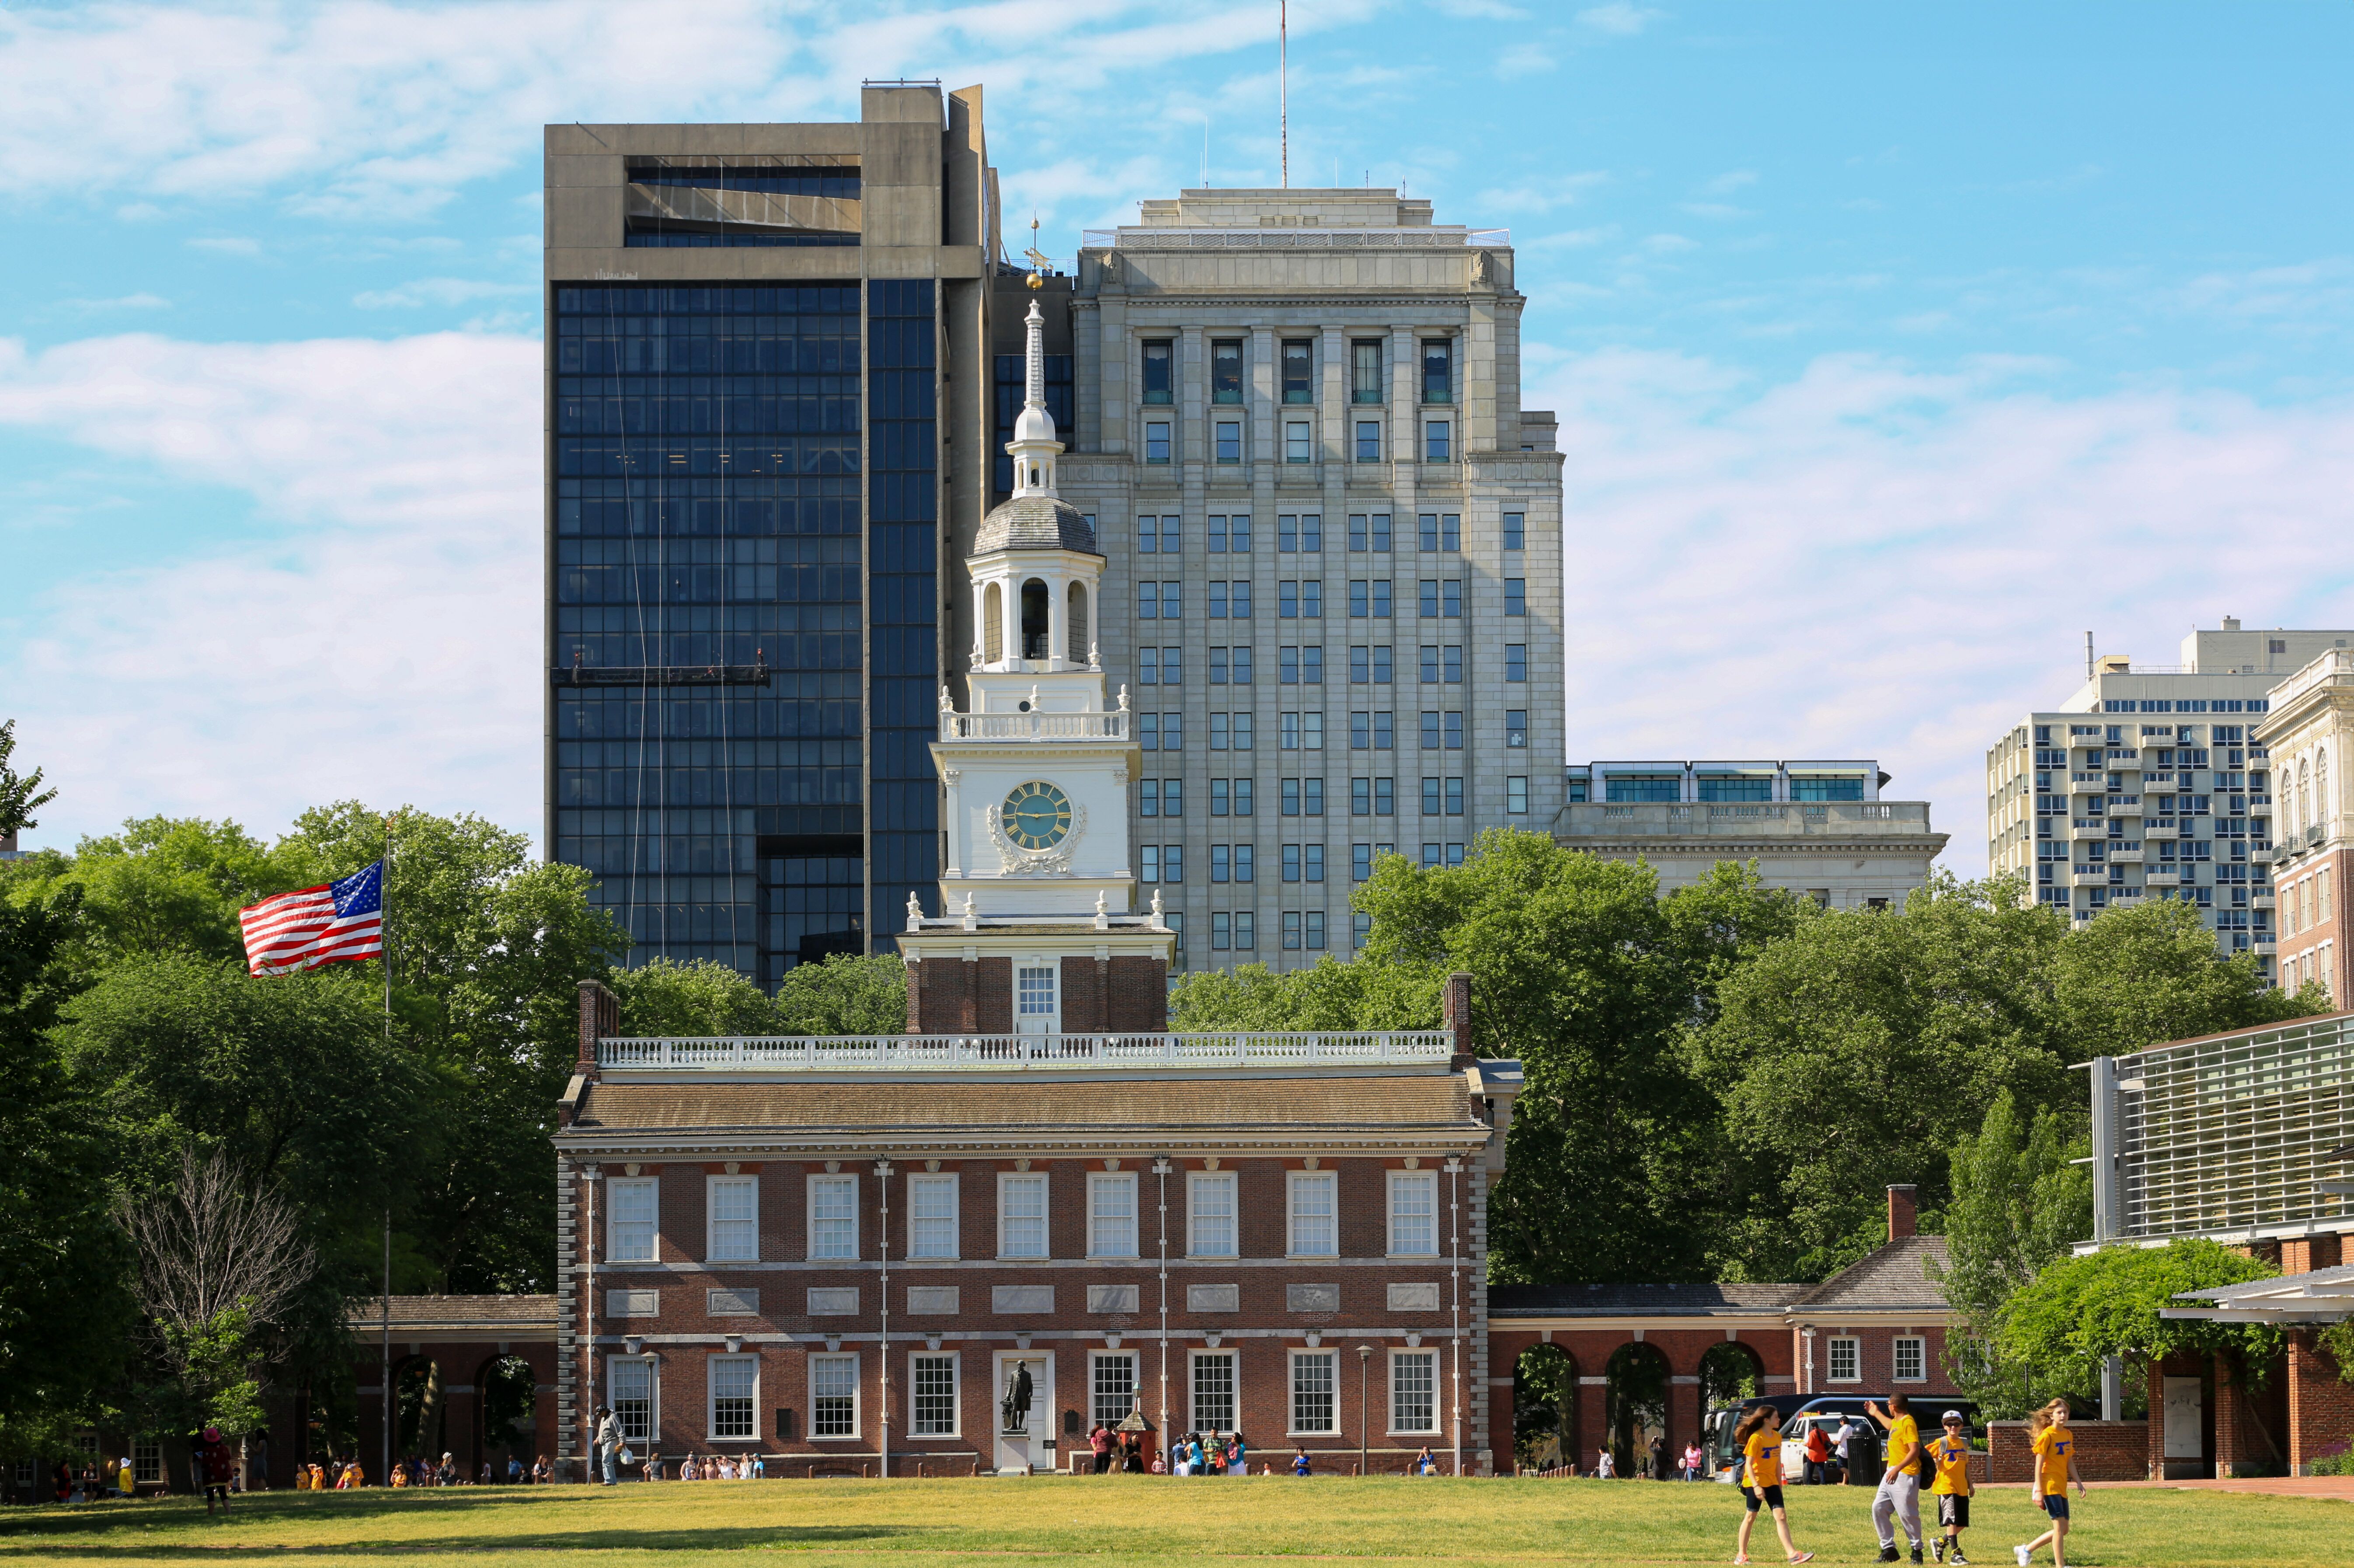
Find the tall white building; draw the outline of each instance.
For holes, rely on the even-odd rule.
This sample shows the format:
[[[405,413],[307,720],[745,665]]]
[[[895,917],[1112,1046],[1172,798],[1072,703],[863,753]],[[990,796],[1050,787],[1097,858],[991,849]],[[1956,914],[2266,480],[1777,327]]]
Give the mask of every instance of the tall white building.
[[[1181,939],[1178,966],[1303,965],[1356,945],[1348,894],[1384,853],[1447,864],[1488,826],[1546,827],[1561,803],[1564,744],[1562,478],[1552,416],[1521,408],[1519,294],[1508,235],[1435,223],[1430,204],[1383,189],[1196,190],[1143,205],[1139,224],[1087,234],[1075,279],[1048,281],[1042,297],[1069,313],[1048,329],[1047,406],[1066,376],[1072,410],[1060,493],[1090,522],[1105,562],[1098,652],[1108,683],[1129,693],[1141,763],[1129,797],[1140,900],[1157,891]],[[1012,418],[1012,344],[999,345],[1000,418]]]
[[[2274,804],[2267,749],[2254,741],[2272,688],[2290,673],[2354,640],[2354,631],[2247,630],[2228,617],[2218,630],[2196,630],[2184,639],[2177,665],[2145,665],[2119,653],[2095,659],[2084,684],[2056,709],[2030,713],[1990,748],[1987,758],[1989,865],[1994,874],[2024,875],[2039,899],[2085,921],[2104,908],[2154,896],[2193,902],[2226,951],[2253,949],[2271,974],[2275,940],[2272,881]]]

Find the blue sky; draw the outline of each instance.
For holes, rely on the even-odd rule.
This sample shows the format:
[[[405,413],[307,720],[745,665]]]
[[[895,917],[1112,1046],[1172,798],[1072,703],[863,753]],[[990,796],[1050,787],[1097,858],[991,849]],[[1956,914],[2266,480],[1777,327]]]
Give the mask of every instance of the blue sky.
[[[1955,836],[1949,864],[1983,865],[1981,752],[2018,714],[2066,694],[2089,626],[2105,650],[2170,659],[2191,623],[2354,624],[2354,394],[2349,7],[2319,5],[1529,5],[1484,0],[1306,0],[1291,8],[1293,182],[1403,184],[1449,220],[1512,229],[1526,312],[1528,401],[1562,411],[1568,468],[1573,756],[1877,756]],[[1038,213],[1050,252],[1200,177],[1205,124],[1213,184],[1273,183],[1277,158],[1273,3],[892,5],[46,5],[16,2],[0,15],[0,175],[13,216],[0,321],[0,707],[66,792],[33,842],[64,842],[133,813],[206,811],[273,832],[304,803],[344,794],[473,810],[537,829],[537,141],[546,120],[848,118],[861,76],[981,81],[1010,214]]]

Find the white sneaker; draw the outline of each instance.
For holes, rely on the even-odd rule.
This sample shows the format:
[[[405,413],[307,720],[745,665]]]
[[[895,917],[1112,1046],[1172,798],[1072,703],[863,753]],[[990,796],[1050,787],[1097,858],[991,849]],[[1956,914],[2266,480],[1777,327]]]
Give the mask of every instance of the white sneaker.
[[[2019,1568],[2029,1568],[2031,1559],[2031,1550],[2027,1545],[2021,1544],[2013,1547],[2014,1556]]]

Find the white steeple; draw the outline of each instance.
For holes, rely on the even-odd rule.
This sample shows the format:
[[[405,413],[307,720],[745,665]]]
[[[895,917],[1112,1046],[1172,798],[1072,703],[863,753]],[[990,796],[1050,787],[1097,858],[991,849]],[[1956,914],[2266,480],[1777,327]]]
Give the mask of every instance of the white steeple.
[[[1004,449],[1014,460],[1013,498],[1056,497],[1055,465],[1056,457],[1064,449],[1044,402],[1043,339],[1044,319],[1038,300],[1034,296],[1026,321],[1025,404],[1016,421],[1013,439]],[[1030,280],[1034,291],[1041,281],[1034,273]]]

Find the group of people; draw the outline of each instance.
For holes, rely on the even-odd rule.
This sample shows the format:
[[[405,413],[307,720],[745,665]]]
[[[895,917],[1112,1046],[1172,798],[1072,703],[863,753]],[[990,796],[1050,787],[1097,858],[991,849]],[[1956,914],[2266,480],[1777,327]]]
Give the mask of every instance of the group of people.
[[[744,1480],[766,1478],[765,1458],[756,1454],[738,1458],[718,1454],[698,1457],[690,1451],[680,1462],[675,1478],[683,1481],[704,1480]],[[659,1455],[648,1455],[642,1463],[642,1476],[647,1482],[664,1479],[664,1462]]]
[[[1188,1433],[1177,1439],[1170,1452],[1170,1473],[1180,1477],[1210,1475],[1247,1476],[1248,1446],[1243,1435],[1238,1429],[1223,1439],[1214,1434]]]
[[[1959,1411],[1948,1410],[1941,1416],[1942,1436],[1925,1445],[1905,1395],[1896,1394],[1884,1412],[1876,1403],[1866,1405],[1871,1419],[1888,1429],[1883,1468],[1872,1510],[1882,1564],[1900,1562],[1896,1531],[1901,1524],[1914,1564],[1923,1563],[1925,1545],[1920,1507],[1922,1480],[1928,1475],[1939,1531],[1934,1552],[1937,1563],[1967,1566],[1961,1538],[1970,1522],[1970,1502],[1974,1490],[1967,1423]],[[2070,1513],[2066,1489],[2073,1478],[2081,1499],[2085,1486],[2073,1466],[2073,1443],[2065,1400],[2056,1398],[2029,1419],[2035,1466],[2030,1496],[2049,1520],[2049,1528],[2032,1541],[2012,1548],[2017,1568],[2028,1568],[2036,1552],[2049,1545],[2055,1568],[2064,1568]],[[1745,1507],[1736,1537],[1735,1564],[1748,1564],[1750,1539],[1759,1510],[1770,1510],[1786,1560],[1792,1564],[1810,1562],[1815,1554],[1797,1549],[1790,1531],[1782,1489],[1780,1412],[1770,1405],[1759,1405],[1744,1414],[1734,1432],[1743,1456],[1740,1483]]]
[[[1645,1457],[1638,1462],[1637,1474],[1659,1480],[1669,1480],[1671,1467],[1677,1478],[1685,1482],[1702,1480],[1705,1472],[1705,1457],[1700,1444],[1691,1441],[1673,1460],[1666,1437],[1655,1436],[1645,1451]],[[1620,1473],[1615,1450],[1606,1446],[1597,1451],[1595,1478],[1617,1478]]]
[[[468,1481],[451,1454],[444,1452],[438,1464],[420,1455],[396,1460],[390,1467],[389,1487],[400,1489],[465,1485]],[[297,1467],[294,1485],[297,1490],[353,1490],[371,1485],[365,1466],[357,1459],[343,1460],[331,1457]],[[487,1459],[481,1466],[475,1484],[551,1484],[555,1478],[553,1465],[544,1454],[527,1468],[519,1457],[510,1454],[503,1470]]]
[[[1134,1432],[1118,1432],[1099,1421],[1092,1429],[1088,1438],[1092,1459],[1092,1473],[1099,1475],[1114,1472],[1131,1474],[1146,1473],[1147,1467],[1141,1435]]]

